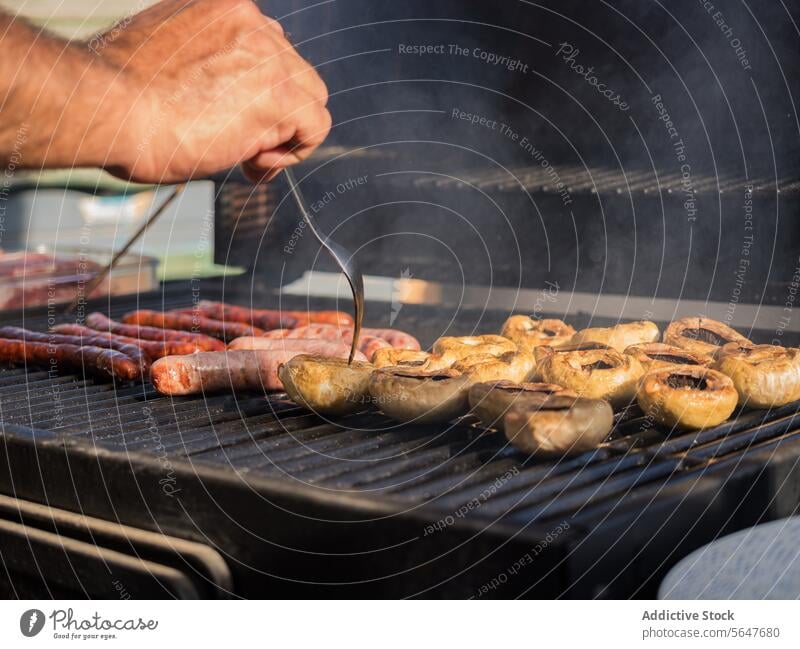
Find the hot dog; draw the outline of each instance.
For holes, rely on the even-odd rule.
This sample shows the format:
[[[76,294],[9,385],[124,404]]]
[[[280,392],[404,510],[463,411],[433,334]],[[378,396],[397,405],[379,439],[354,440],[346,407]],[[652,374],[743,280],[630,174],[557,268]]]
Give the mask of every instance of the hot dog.
[[[163,394],[177,396],[232,390],[274,391],[284,388],[278,376],[279,365],[304,352],[287,350],[233,350],[224,352],[203,352],[186,356],[168,356],[154,362],[151,368],[151,380],[157,391]],[[347,358],[348,351],[344,351],[340,358]]]
[[[219,351],[224,349],[224,345],[220,340],[203,334],[152,327],[122,324],[111,320],[101,313],[90,313],[86,319],[86,325],[90,328],[102,332],[120,335],[131,338],[163,342],[168,341],[191,342],[199,349],[206,351]]]
[[[123,315],[122,320],[123,324],[149,326],[201,333],[227,341],[242,336],[260,336],[265,333],[262,329],[238,322],[216,320],[195,315],[174,313],[166,313],[149,310],[139,310]]]
[[[112,378],[124,381],[131,381],[140,376],[140,368],[134,360],[119,351],[91,346],[82,346],[67,344],[52,345],[41,342],[26,342],[21,340],[3,339],[0,342],[0,361],[41,366],[49,369],[64,369],[81,372],[103,379]]]
[[[349,345],[339,341],[328,341],[316,339],[273,339],[262,337],[242,337],[234,340],[228,345],[228,350],[279,350],[298,351],[302,353],[325,357],[347,357],[349,353]],[[367,356],[358,351],[353,359],[361,361],[367,360]]]
[[[74,336],[81,336],[85,340],[91,335],[119,343],[133,345],[141,349],[151,361],[166,356],[188,354],[207,350],[193,342],[143,340],[94,330],[80,325],[64,324],[52,327],[52,332]],[[215,339],[211,339],[216,344],[220,342]]]
[[[36,332],[16,327],[0,327],[0,338],[22,340],[32,342],[46,343],[52,346],[64,344],[79,346],[90,346],[115,350],[127,356],[137,363],[141,374],[145,376],[150,365],[150,359],[141,348],[133,344],[107,339],[101,334],[89,329],[92,335],[84,336]]]

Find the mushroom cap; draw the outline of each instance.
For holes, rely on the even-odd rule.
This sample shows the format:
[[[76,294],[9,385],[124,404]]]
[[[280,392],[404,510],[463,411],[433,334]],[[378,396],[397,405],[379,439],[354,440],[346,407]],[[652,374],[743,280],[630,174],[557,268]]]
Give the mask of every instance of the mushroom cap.
[[[377,368],[400,366],[407,367],[423,367],[429,360],[431,356],[428,352],[403,349],[398,349],[390,347],[376,350],[372,357],[372,364]]]
[[[452,364],[466,357],[478,354],[489,354],[495,356],[518,349],[516,344],[503,336],[495,335],[482,335],[478,336],[442,337],[433,344],[433,353],[440,356],[444,362]]]
[[[454,364],[452,368],[467,375],[472,382],[481,382],[506,380],[514,382],[521,382],[526,381],[536,364],[532,353],[525,351],[514,351],[495,356],[488,354],[478,354],[464,358]]]
[[[535,401],[553,395],[576,397],[575,393],[556,384],[540,383],[517,383],[510,381],[493,381],[478,383],[472,386],[469,391],[469,403],[472,411],[486,426],[502,428],[504,414],[513,406],[527,403],[531,400]]]
[[[654,342],[633,345],[625,349],[625,353],[637,358],[646,372],[656,369],[677,365],[685,365],[708,366],[713,362],[713,358],[708,355],[691,351],[663,343]]]
[[[605,440],[613,427],[613,412],[610,405],[606,401],[552,395],[535,402],[522,403],[514,406],[504,415],[504,429],[507,439],[523,452],[534,454],[559,455],[584,452],[592,449]]]
[[[465,414],[469,411],[468,391],[471,381],[467,376],[453,369],[446,369],[433,371],[411,368],[388,367],[374,370],[369,382],[369,390],[373,402],[388,416],[400,421],[424,423],[445,422]]]
[[[589,328],[581,330],[574,335],[570,342],[574,344],[589,342],[595,342],[605,344],[621,352],[631,345],[644,343],[655,342],[661,336],[656,324],[649,321],[636,321],[627,323],[622,323],[612,327],[602,328]]]
[[[607,350],[612,349],[609,345],[603,343],[587,341],[580,343],[569,343],[557,346],[542,345],[535,348],[534,353],[537,363],[539,363],[547,357],[553,354],[564,353],[576,351]]]
[[[664,342],[694,352],[707,354],[714,357],[722,346],[731,342],[747,344],[749,340],[724,323],[710,319],[698,317],[687,317],[672,322],[664,332]]]
[[[689,429],[700,429],[716,426],[728,419],[738,403],[738,395],[732,380],[720,372],[709,368],[694,366],[674,366],[650,371],[643,376],[637,394],[637,402],[647,417],[665,426]]]
[[[643,368],[637,359],[632,356],[622,354],[613,349],[582,350],[550,354],[540,363],[539,368],[545,381],[558,384],[575,391],[580,397],[608,400],[614,409],[626,407],[635,397],[638,382],[643,373]]]
[[[349,365],[346,359],[324,357],[311,355],[298,355],[278,367],[278,374],[287,393],[293,401],[313,411],[327,415],[339,415],[363,410],[369,402],[369,380],[374,367],[370,364],[362,361],[354,361]]]
[[[728,343],[722,347],[718,353],[716,362],[712,367],[730,377],[739,396],[739,404],[752,408],[767,408],[785,405],[800,399],[800,350],[771,345],[757,345],[737,343]]]
[[[526,315],[512,315],[505,322],[501,331],[501,335],[513,341],[519,348],[531,351],[536,347],[542,345],[559,345],[568,342],[575,332],[574,328],[559,319],[534,319]]]

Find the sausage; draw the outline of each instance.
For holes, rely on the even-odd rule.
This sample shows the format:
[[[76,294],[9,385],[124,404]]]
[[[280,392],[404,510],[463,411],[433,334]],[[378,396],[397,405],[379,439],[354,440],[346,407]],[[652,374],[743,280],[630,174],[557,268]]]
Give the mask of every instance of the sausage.
[[[265,333],[262,329],[238,322],[216,320],[191,314],[166,313],[149,310],[139,310],[124,315],[122,319],[123,324],[150,326],[162,328],[203,333],[226,341],[243,336],[260,336]]]
[[[157,391],[166,395],[178,396],[234,390],[273,391],[284,389],[277,373],[279,366],[303,352],[298,350],[234,350],[223,352],[202,352],[186,356],[170,356],[162,358],[153,363],[150,374],[151,380]],[[348,351],[343,350],[339,358],[347,358]]]
[[[49,370],[62,368],[103,379],[111,378],[130,382],[140,376],[140,369],[136,362],[126,355],[116,350],[99,348],[95,346],[81,346],[69,344],[53,345],[41,342],[29,342],[11,339],[1,339],[0,344],[0,361],[41,366]]]
[[[363,328],[362,333],[380,338],[387,341],[394,349],[405,349],[415,351],[419,351],[421,347],[420,343],[415,337],[400,330],[384,328]]]
[[[327,324],[338,327],[351,328],[354,326],[354,320],[349,314],[339,311],[326,310],[322,311],[283,311],[284,314],[294,318],[297,322],[296,327],[311,324]]]
[[[189,342],[194,343],[196,347],[205,351],[220,351],[224,349],[224,344],[215,338],[201,333],[197,333],[152,327],[122,324],[111,320],[101,313],[94,312],[88,315],[86,319],[86,325],[90,328],[103,332],[125,336],[131,338],[163,342],[168,341]]]
[[[300,324],[296,318],[279,311],[260,309],[253,309],[219,302],[205,301],[200,301],[193,307],[172,310],[168,313],[198,315],[217,320],[238,322],[252,325],[264,330],[270,330],[284,328],[295,328]]]
[[[349,328],[340,328],[335,326],[322,324],[316,324],[294,329],[281,329],[267,332],[264,337],[271,338],[315,338],[327,340],[343,340],[347,342],[351,340],[353,329]],[[421,349],[419,341],[411,335],[401,331],[393,329],[362,328],[359,343],[360,350],[362,341],[365,337],[379,338],[384,340],[391,346],[397,349],[405,349],[416,351]],[[373,350],[381,348],[376,344]],[[368,358],[372,357],[367,353]]]
[[[318,324],[310,325],[296,329],[284,329],[271,331],[264,334],[264,338],[284,340],[297,339],[312,339],[331,342],[341,341],[349,347],[352,337],[353,329],[341,329],[331,325]],[[371,335],[360,335],[357,350],[364,354],[367,359],[371,359],[373,353],[380,348],[390,347],[389,343],[382,339]]]
[[[273,339],[262,337],[242,337],[234,340],[228,345],[228,350],[281,350],[298,351],[304,354],[309,354],[326,357],[349,357],[349,345],[339,341],[328,341],[316,339],[298,339],[294,338],[278,339]],[[353,360],[366,361],[368,356],[357,351]]]
[[[335,326],[351,328],[354,324],[353,318],[345,312],[329,310],[318,311],[255,309],[211,301],[200,301],[193,307],[171,310],[170,313],[189,314],[200,314],[206,317],[218,320],[229,320],[253,325],[262,329],[267,330],[286,328],[290,329],[311,324],[329,324]]]
[[[322,340],[335,341],[343,339],[343,332],[353,331],[348,329],[340,329],[331,325],[321,324],[314,324],[301,327],[294,329],[278,329],[264,333],[264,337],[273,339],[288,338],[317,339]]]
[[[358,350],[364,354],[366,358],[371,360],[373,355],[378,349],[387,348],[391,348],[391,345],[386,341],[378,337],[367,335],[360,335],[358,343]],[[349,346],[352,338],[348,337],[347,341]]]
[[[62,324],[51,328],[52,332],[75,336],[81,336],[86,340],[88,336],[94,335],[103,339],[136,346],[144,352],[151,362],[164,356],[173,355],[191,354],[200,351],[207,351],[202,347],[197,345],[193,342],[144,340],[94,330],[80,325]],[[221,342],[212,338],[215,344]]]
[[[142,376],[146,376],[150,365],[150,359],[144,351],[137,345],[106,338],[101,334],[92,330],[88,330],[92,335],[69,335],[57,333],[46,333],[36,332],[17,327],[7,326],[0,328],[0,338],[46,343],[52,346],[63,344],[67,344],[79,346],[90,346],[115,350],[126,355],[137,363]]]

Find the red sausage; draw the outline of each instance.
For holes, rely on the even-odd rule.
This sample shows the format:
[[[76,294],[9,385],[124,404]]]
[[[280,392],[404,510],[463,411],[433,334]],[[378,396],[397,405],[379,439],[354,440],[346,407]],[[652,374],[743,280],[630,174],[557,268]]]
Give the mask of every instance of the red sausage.
[[[283,386],[278,376],[278,368],[293,357],[305,353],[299,350],[235,350],[223,352],[202,352],[186,356],[170,356],[157,360],[151,367],[151,380],[157,391],[162,394],[178,396],[211,392],[249,390],[259,392],[281,390]],[[346,349],[339,358],[348,358]]]
[[[325,311],[283,311],[283,313],[296,319],[297,322],[296,327],[310,324],[327,324],[338,327],[352,328],[354,324],[353,317],[344,312],[338,311],[327,310]]]
[[[295,329],[283,329],[267,332],[264,337],[273,338],[317,338],[327,340],[341,340],[350,341],[354,330],[347,328],[341,328],[330,325],[317,324]],[[363,339],[368,336],[385,340],[389,346],[399,349],[407,349],[417,351],[421,349],[419,341],[414,337],[399,330],[389,329],[363,328],[360,335],[359,348]]]
[[[0,343],[0,361],[15,363],[24,363],[43,367],[49,370],[62,368],[105,379],[112,378],[124,381],[131,381],[140,376],[140,369],[135,361],[118,351],[91,346],[82,346],[67,344],[52,345],[40,342],[25,342],[20,340],[2,339]]]
[[[166,313],[148,310],[138,310],[123,316],[122,323],[133,325],[152,326],[156,327],[201,333],[224,340],[231,340],[237,337],[246,336],[259,336],[265,334],[262,329],[238,322],[223,321],[187,314]]]
[[[360,335],[358,343],[358,350],[371,360],[373,355],[378,349],[392,347],[389,343],[382,339],[374,336],[366,335]],[[352,339],[349,337],[347,340],[349,345]]]
[[[215,338],[203,334],[152,327],[121,324],[111,320],[101,313],[90,313],[86,319],[86,325],[91,328],[102,332],[120,335],[132,338],[163,342],[168,341],[189,342],[194,343],[197,348],[206,351],[218,351],[224,349],[224,344]]]
[[[352,327],[354,323],[353,319],[349,314],[339,311],[328,310],[320,311],[255,309],[211,301],[200,301],[196,306],[174,310],[170,313],[193,314],[198,314],[217,320],[230,320],[243,323],[251,324],[262,329],[269,330],[283,328],[295,328],[312,324],[326,324],[345,327]]]
[[[63,324],[52,327],[52,331],[56,333],[75,336],[82,336],[85,341],[89,335],[120,343],[133,345],[142,350],[151,361],[169,355],[191,354],[200,351],[207,351],[202,347],[192,342],[168,341],[157,341],[138,339],[95,330],[79,325]],[[216,339],[212,339],[216,343],[220,343]]]
[[[146,377],[150,364],[150,359],[141,348],[133,344],[107,339],[101,334],[90,329],[91,335],[85,336],[35,332],[21,328],[8,326],[0,328],[0,338],[5,338],[35,342],[46,343],[52,346],[63,344],[67,344],[79,346],[89,346],[112,349],[124,354],[136,362],[142,375]]]
[[[254,309],[217,302],[201,301],[193,307],[172,310],[168,313],[185,314],[204,317],[222,321],[229,321],[249,324],[264,330],[269,330],[283,328],[294,328],[299,325],[297,319],[284,313],[270,310]]]
[[[273,339],[262,337],[242,337],[234,340],[228,346],[229,350],[279,350],[297,351],[308,354],[331,357],[347,357],[349,353],[349,345],[339,341],[329,341],[317,339],[299,339],[295,338]],[[365,361],[369,358],[357,350],[354,360]]]
[[[301,327],[294,329],[279,329],[267,332],[263,336],[267,338],[292,338],[315,339],[334,341],[343,339],[342,332],[352,331],[348,329],[342,329],[330,325],[322,324],[315,324]]]
[[[368,328],[362,328],[362,334],[371,335],[386,340],[393,348],[419,351],[421,348],[419,341],[414,337],[402,331],[394,329]]]

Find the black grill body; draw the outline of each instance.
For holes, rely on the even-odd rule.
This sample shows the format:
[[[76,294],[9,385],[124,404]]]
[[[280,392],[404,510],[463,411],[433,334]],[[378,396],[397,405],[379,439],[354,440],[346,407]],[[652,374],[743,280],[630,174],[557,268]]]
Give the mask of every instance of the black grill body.
[[[664,572],[688,552],[723,533],[794,512],[800,500],[800,423],[796,406],[741,413],[725,425],[703,432],[666,435],[633,412],[620,413],[612,438],[597,450],[557,462],[531,459],[507,445],[502,434],[485,430],[468,417],[448,426],[399,425],[372,411],[328,421],[295,406],[282,395],[213,395],[171,399],[157,395],[145,384],[114,385],[20,368],[0,372],[0,415],[3,427],[0,491],[7,495],[200,544],[220,556],[232,575],[228,584],[201,575],[197,592],[222,596],[294,596],[605,597],[652,596]],[[135,307],[168,308],[186,304],[186,287],[182,285],[134,301],[115,298],[109,306],[112,317]],[[435,308],[415,307],[401,313],[401,326],[414,330],[436,323]],[[504,314],[482,313],[482,325],[496,329]],[[27,327],[41,328],[48,314],[27,314]],[[223,291],[219,285],[203,287],[202,297],[219,297]],[[155,595],[175,596],[184,591],[165,588]]]

